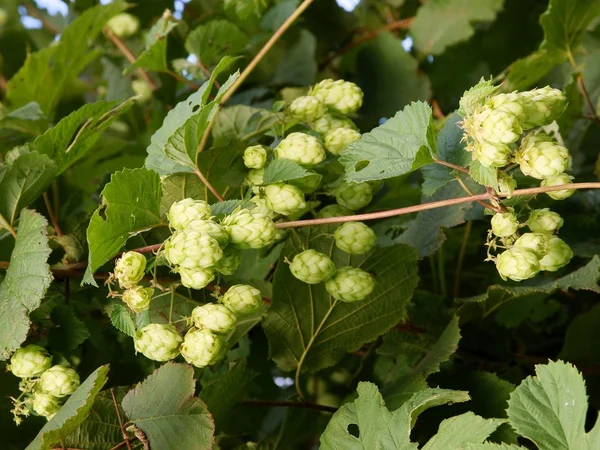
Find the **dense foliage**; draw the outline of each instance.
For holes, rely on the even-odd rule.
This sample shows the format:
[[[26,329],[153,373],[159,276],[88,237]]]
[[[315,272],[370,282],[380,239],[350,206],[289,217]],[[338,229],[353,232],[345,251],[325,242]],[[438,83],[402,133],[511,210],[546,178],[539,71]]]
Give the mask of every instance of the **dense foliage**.
[[[600,225],[600,0],[326,0],[54,1],[64,13],[52,15],[41,1],[0,0],[0,361],[0,425],[5,449],[343,449],[591,450],[600,448]]]

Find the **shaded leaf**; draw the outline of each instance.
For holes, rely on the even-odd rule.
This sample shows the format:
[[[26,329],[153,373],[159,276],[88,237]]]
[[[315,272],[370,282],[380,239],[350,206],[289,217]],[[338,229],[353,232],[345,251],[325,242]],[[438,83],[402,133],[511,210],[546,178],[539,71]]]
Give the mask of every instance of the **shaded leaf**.
[[[185,47],[188,52],[196,55],[199,61],[207,67],[212,67],[216,65],[220,59],[222,55],[234,55],[240,53],[245,47],[249,37],[233,23],[226,20],[212,20],[197,27],[192,31],[188,35],[185,42]]]
[[[245,105],[236,105],[221,109],[218,114],[212,132],[214,145],[224,145],[231,141],[250,141],[254,137],[258,137],[276,124],[280,120],[278,115],[268,110]]]
[[[51,347],[57,351],[72,351],[90,337],[90,332],[83,322],[77,316],[73,308],[67,305],[61,305],[52,310],[51,319],[54,325],[49,334],[49,342]]]
[[[272,161],[265,167],[263,179],[263,184],[267,185],[269,184],[302,178],[308,175],[309,173],[306,169],[295,162],[291,160],[277,158]]]
[[[302,29],[295,38],[292,44],[286,50],[275,72],[273,79],[273,83],[281,85],[295,85],[306,86],[314,83],[317,72],[317,64],[315,60],[317,41],[314,35],[306,29]]]
[[[125,69],[125,73],[131,73],[136,67],[157,71],[168,71],[167,56],[167,36],[173,29],[177,27],[179,23],[173,19],[172,15],[164,15],[149,29],[145,42],[145,49],[138,57],[135,62]]]
[[[492,167],[486,167],[481,164],[478,160],[473,160],[470,166],[469,174],[473,180],[483,186],[489,186],[497,190],[498,184],[498,173],[496,168]]]
[[[128,309],[124,306],[120,304],[113,304],[110,310],[109,317],[113,326],[125,334],[131,337],[135,337],[136,328],[135,324]]]

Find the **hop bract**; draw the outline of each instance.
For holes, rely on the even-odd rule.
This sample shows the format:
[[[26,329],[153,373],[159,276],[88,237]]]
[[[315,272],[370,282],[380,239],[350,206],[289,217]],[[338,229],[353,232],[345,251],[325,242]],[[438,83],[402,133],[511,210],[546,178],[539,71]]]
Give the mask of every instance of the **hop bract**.
[[[134,287],[127,289],[123,293],[123,300],[131,309],[137,313],[144,311],[148,309],[154,292],[154,288],[145,288],[141,286],[134,286]]]
[[[149,359],[157,361],[167,361],[173,359],[179,355],[179,348],[183,339],[177,332],[174,326],[167,324],[160,324],[152,323],[142,328],[136,332],[134,339],[134,345],[136,352],[140,352]]]
[[[294,117],[302,121],[308,122],[312,122],[321,117],[327,113],[327,106],[317,98],[313,96],[302,96],[295,99],[290,106],[290,111]]]
[[[370,274],[361,269],[348,266],[337,269],[336,274],[325,283],[326,289],[332,297],[338,300],[349,302],[359,301],[365,299],[373,290],[376,282]]]
[[[266,203],[269,208],[277,213],[287,216],[303,209],[306,208],[306,204],[304,195],[300,189],[291,185],[283,183],[276,183],[274,184],[268,185],[264,188],[264,192]]]
[[[14,375],[20,378],[27,378],[39,376],[51,366],[52,358],[44,348],[37,345],[29,345],[19,349],[12,355],[9,368]]]
[[[372,201],[373,191],[371,185],[367,183],[354,184],[342,183],[336,190],[335,195],[337,203],[353,211],[358,210],[368,205]]]
[[[540,260],[540,269],[546,271],[556,271],[569,263],[573,256],[573,252],[569,246],[561,239],[555,236],[551,236],[547,242],[547,249],[545,255]]]
[[[126,289],[134,286],[143,278],[146,266],[146,259],[144,255],[137,252],[132,251],[126,252],[116,261],[114,272],[115,277],[119,283],[120,287]]]
[[[253,192],[257,193],[258,189],[255,187],[263,184],[264,180],[264,169],[251,169],[246,176],[246,182],[252,187]]]
[[[260,197],[259,195],[254,195],[250,200],[255,206],[250,209],[250,213],[268,217],[274,219],[278,214],[269,207],[265,198]]]
[[[325,218],[345,216],[354,214],[353,211],[349,209],[344,206],[336,204],[332,204],[334,205],[329,205],[322,208],[319,212],[316,217],[319,218]]]
[[[473,158],[479,161],[484,167],[502,167],[507,164],[512,154],[512,151],[508,145],[504,144],[495,144],[483,141],[485,142],[476,142],[469,146],[469,150],[473,151]]]
[[[336,270],[335,264],[333,262],[328,256],[313,249],[309,249],[298,254],[294,257],[289,267],[291,272],[295,277],[304,282],[310,284],[316,284],[327,280],[333,276]]]
[[[517,231],[519,224],[516,216],[510,212],[505,213],[497,213],[492,217],[491,222],[492,231],[496,236],[501,237],[508,237],[512,235]]]
[[[564,221],[558,213],[552,211],[547,208],[532,210],[526,223],[531,230],[535,232],[555,233],[563,226]]]
[[[525,233],[518,238],[514,243],[514,247],[519,247],[528,249],[534,252],[538,258],[542,258],[547,251],[547,244],[549,239],[551,235],[546,233],[534,232],[532,233]]]
[[[520,281],[534,277],[540,270],[540,263],[536,254],[528,248],[514,247],[505,251],[498,255],[496,263],[496,267],[501,277],[505,280],[509,278],[515,281]]]
[[[540,133],[541,134],[527,136],[522,140],[521,145],[515,156],[516,161],[520,164],[521,171],[526,175],[539,179],[543,179],[555,176],[565,171],[568,167],[570,158],[568,150],[564,147],[559,145],[555,142],[547,135]]]
[[[42,391],[55,397],[64,397],[72,394],[80,386],[80,378],[78,374],[74,369],[60,365],[55,365],[42,374],[39,381],[39,387]]]
[[[214,280],[215,276],[213,268],[208,268],[196,267],[188,269],[189,268],[179,267],[178,272],[181,278],[181,284],[185,287],[198,290],[205,287]],[[222,260],[219,260],[218,264]]]
[[[166,258],[171,265],[191,269],[199,267],[202,268],[208,268],[213,266],[222,258],[223,254],[219,244],[216,240],[207,234],[196,231],[192,229],[181,231],[177,231],[166,241],[164,252]]]
[[[254,248],[256,249],[265,247],[273,243],[276,233],[276,228],[274,223],[270,218],[260,215],[251,214],[248,210],[242,210],[228,216],[223,220],[222,224],[229,234],[230,238],[230,243],[240,248]]]
[[[188,225],[187,230],[195,231],[209,236],[216,240],[220,246],[226,246],[229,240],[229,236],[226,230],[219,224],[211,220],[198,219],[193,221]]]
[[[549,177],[542,181],[541,184],[542,187],[549,186],[558,186],[572,183],[573,177],[567,174],[563,173],[555,176]],[[562,190],[547,192],[546,193],[549,197],[555,200],[563,200],[570,197],[575,193],[575,189],[565,189]]]
[[[340,113],[345,114],[356,112],[362,106],[363,94],[362,90],[355,84],[344,80],[338,80],[326,79],[314,86],[308,94],[317,98],[331,109]]]
[[[200,200],[196,200],[189,198],[187,198],[172,204],[167,215],[171,228],[178,230],[184,230],[193,220],[205,220],[210,218],[212,214],[210,206],[207,202]]]
[[[487,142],[493,144],[508,144],[516,142],[520,137],[522,130],[516,117],[512,114],[502,111],[493,109],[489,107],[482,107],[472,116],[464,120],[465,131],[477,142]]]
[[[350,254],[363,254],[372,250],[376,243],[377,238],[373,230],[365,224],[361,222],[347,222],[337,228],[334,233],[335,245],[341,250]]]
[[[215,333],[220,334],[224,334],[229,332],[235,328],[237,321],[237,316],[227,307],[221,304],[208,303],[204,305],[196,307],[192,312],[191,317],[194,323],[197,328],[206,328]]]
[[[266,149],[261,145],[255,145],[247,148],[244,152],[243,158],[245,166],[251,169],[262,169],[266,163],[268,154]]]
[[[336,128],[326,133],[324,140],[324,147],[334,155],[338,155],[347,148],[348,145],[361,138],[361,134],[353,128],[342,127],[344,128]]]
[[[524,108],[522,117],[519,118],[522,127],[525,130],[538,126],[547,125],[560,117],[567,107],[567,100],[562,91],[546,86],[546,87],[525,91],[518,94]]]
[[[336,114],[326,114],[311,124],[311,128],[316,131],[324,135],[328,132],[334,129],[343,127],[347,128],[356,129],[356,126],[352,120],[344,116]]]
[[[500,193],[507,194],[507,198],[511,198],[514,190],[517,186],[516,180],[512,176],[502,174],[498,179],[498,189]]]
[[[215,270],[224,275],[232,275],[237,269],[241,263],[241,251],[234,247],[228,247],[223,250],[223,256],[215,266]]]
[[[197,329],[192,328],[186,334],[181,347],[181,354],[188,363],[200,368],[213,364],[219,360],[225,355],[226,347],[222,340],[207,328]]]
[[[220,300],[220,302],[232,311],[238,316],[249,315],[256,311],[262,304],[262,296],[260,291],[252,286],[239,284],[230,287]]]
[[[31,406],[34,411],[41,416],[42,416],[49,420],[57,413],[60,408],[59,400],[55,397],[49,394],[43,392],[35,392],[31,400]]]
[[[289,159],[303,165],[310,166],[318,164],[324,160],[326,156],[324,148],[316,138],[308,134],[297,132],[293,132],[283,139],[275,149],[274,151],[277,158]]]
[[[106,24],[106,25],[117,37],[122,38],[126,38],[136,34],[139,28],[139,21],[137,17],[127,13],[121,13],[111,18]]]

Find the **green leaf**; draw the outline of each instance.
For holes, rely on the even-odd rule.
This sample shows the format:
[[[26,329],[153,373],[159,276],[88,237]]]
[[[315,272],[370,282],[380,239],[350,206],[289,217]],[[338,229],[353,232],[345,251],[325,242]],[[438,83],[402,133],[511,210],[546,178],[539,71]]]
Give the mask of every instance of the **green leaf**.
[[[131,337],[134,337],[136,332],[136,327],[134,322],[128,309],[124,306],[120,304],[112,304],[109,315],[112,325],[120,331]]]
[[[232,141],[239,141],[244,142],[252,140],[252,138],[257,137],[272,128],[280,119],[278,115],[268,110],[245,105],[236,105],[221,109],[216,117],[214,126],[212,132],[213,141],[215,146],[225,145]]]
[[[6,162],[0,166],[0,228],[13,225],[20,211],[39,197],[47,188],[55,176],[57,171],[55,163],[46,156],[35,152],[29,152],[23,148],[13,150],[6,155]]]
[[[464,444],[470,443],[479,444],[481,443],[502,424],[507,421],[503,419],[485,419],[470,412],[461,415],[449,418],[442,421],[439,427],[438,433],[432,437],[421,450],[445,450],[455,448],[463,448]]]
[[[478,160],[473,160],[470,166],[469,174],[473,180],[480,184],[484,186],[489,186],[497,190],[498,182],[498,173],[496,168],[492,167],[486,167],[482,165]]]
[[[600,322],[600,304],[597,304],[587,312],[577,316],[572,320],[567,329],[562,349],[558,357],[571,361],[580,362],[593,364],[600,359],[600,349],[597,343],[600,338],[600,327],[597,326]]]
[[[212,20],[197,27],[192,31],[188,35],[185,42],[185,47],[188,52],[196,55],[199,61],[207,67],[213,67],[218,63],[222,55],[232,55],[239,54],[244,48],[248,41],[248,36],[233,23],[226,20]]]
[[[279,182],[303,178],[309,174],[307,170],[295,162],[287,159],[275,159],[269,163],[265,168],[264,175],[263,184],[267,185]]]
[[[36,437],[25,450],[48,450],[72,433],[84,420],[90,411],[96,397],[107,381],[108,377],[109,365],[104,365],[95,370],[79,387],[68,399],[66,402],[56,414],[40,431]]]
[[[164,15],[149,29],[145,42],[145,49],[138,57],[135,62],[126,68],[124,72],[126,74],[133,72],[137,68],[142,68],[157,71],[168,71],[167,56],[167,37],[170,32],[180,24],[170,15],[166,16]]]
[[[407,106],[384,124],[363,135],[360,139],[351,144],[342,154],[339,161],[345,167],[347,180],[354,182],[361,182],[391,178],[411,172],[434,161],[436,150],[435,135],[431,108],[427,103],[417,102]]]
[[[0,139],[13,140],[13,146],[16,145],[13,135],[17,134],[22,137],[36,136],[44,131],[47,127],[48,121],[46,116],[40,108],[38,103],[34,102],[30,102],[19,108],[5,114],[0,106]],[[6,147],[11,148],[11,146]]]
[[[567,137],[575,125],[576,122],[580,119],[584,104],[584,100],[577,82],[578,74],[573,74],[571,81],[562,89],[568,102],[566,110],[557,120],[560,132],[562,136]]]
[[[245,147],[230,145],[226,147],[215,147],[201,153],[198,158],[198,165],[199,169],[209,181],[216,190],[225,198],[231,197],[236,198],[239,194],[240,188],[244,183],[246,174],[248,169],[244,165],[241,157]],[[210,202],[214,202],[218,200],[204,186],[205,198]]]
[[[48,223],[44,217],[33,211],[25,209],[21,213],[16,241],[5,277],[0,286],[0,360],[7,360],[12,353],[25,341],[30,325],[28,314],[39,306],[52,280],[52,276],[47,261],[51,252],[48,242],[46,227]]]
[[[129,420],[141,428],[148,439],[151,448],[170,450],[190,449],[191,450],[212,449],[214,441],[214,424],[211,416],[202,400],[194,396],[195,384],[193,367],[184,364],[167,363],[155,371],[126,395],[122,402],[122,406]]]
[[[464,93],[459,102],[460,107],[458,111],[459,114],[464,117],[474,113],[478,106],[481,106],[485,101],[487,97],[495,93],[499,88],[498,86],[494,86],[493,80],[486,80],[482,77],[479,82]]]
[[[550,361],[547,365],[536,365],[536,377],[527,377],[511,394],[507,411],[511,426],[519,433],[535,443],[539,450],[591,450],[597,448],[599,440],[593,442],[592,437],[594,430],[586,435],[585,430],[585,424],[588,405],[585,384],[582,376],[573,365],[560,361],[554,362]]]
[[[161,202],[161,215],[166,214],[172,204],[185,198],[191,198],[201,200],[206,200],[206,187],[195,174],[189,173],[176,173],[162,178],[161,182],[163,195]]]
[[[290,45],[286,50],[277,68],[273,77],[273,83],[279,85],[292,85],[307,86],[314,83],[318,69],[315,56],[317,45],[317,41],[314,35],[306,29],[301,29]]]
[[[446,48],[471,38],[475,31],[471,23],[476,22],[490,22],[496,19],[496,15],[502,8],[504,0],[433,0],[427,2],[418,10],[414,20],[411,24],[410,29],[416,47],[422,53],[435,55],[443,53]]]
[[[486,443],[474,444],[468,444],[463,448],[466,450],[526,450],[526,448],[520,446],[509,444],[499,444],[487,442]]]
[[[51,319],[54,325],[49,334],[49,342],[52,349],[56,351],[61,351],[68,352],[75,349],[87,339],[90,337],[90,332],[83,322],[78,318],[72,306],[65,305],[61,305],[52,310]]]
[[[87,240],[89,249],[88,264],[84,278],[83,283],[96,285],[93,276],[96,270],[116,255],[130,237],[155,227],[165,225],[160,216],[160,204],[162,195],[160,177],[154,172],[141,168],[139,169],[126,169],[112,175],[111,182],[107,184],[102,192],[103,201],[101,206],[94,212],[87,230]]]
[[[237,208],[249,208],[255,206],[252,202],[248,201],[238,200],[225,200],[227,201],[215,203],[211,205],[212,214],[215,216],[232,214]]]
[[[289,238],[281,257],[290,259],[305,248],[312,248],[331,256],[337,266],[353,265],[374,274],[376,281],[375,289],[367,298],[359,302],[347,303],[333,300],[327,292],[323,284],[309,285],[298,280],[290,272],[287,264],[280,262],[275,273],[272,303],[263,325],[269,340],[270,355],[281,370],[288,371],[295,369],[300,365],[302,370],[312,372],[335,364],[345,353],[359,349],[362,345],[373,340],[388,330],[405,316],[407,304],[417,283],[416,266],[416,253],[406,246],[396,246],[377,249],[367,259],[363,256],[351,256],[335,248],[331,235],[326,228],[313,228],[297,233],[298,238]]]

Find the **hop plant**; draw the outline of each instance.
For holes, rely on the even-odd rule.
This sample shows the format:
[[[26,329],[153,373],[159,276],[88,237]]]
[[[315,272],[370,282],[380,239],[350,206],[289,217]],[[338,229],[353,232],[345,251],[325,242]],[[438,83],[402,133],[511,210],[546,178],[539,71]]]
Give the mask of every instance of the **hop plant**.
[[[507,164],[512,154],[512,151],[508,145],[504,144],[495,144],[483,141],[485,142],[475,142],[469,145],[468,149],[472,151],[473,155],[473,159],[478,160],[484,167],[502,167]]]
[[[243,159],[245,166],[251,169],[261,169],[265,166],[267,159],[268,154],[264,146],[260,145],[255,145],[246,148],[243,155]]]
[[[186,230],[195,231],[200,233],[211,237],[216,240],[221,247],[226,246],[229,240],[229,236],[227,232],[221,225],[211,220],[196,219],[198,220],[191,221]]]
[[[356,126],[352,120],[344,116],[337,114],[325,114],[325,115],[311,123],[311,128],[316,131],[324,135],[330,131],[337,128],[347,128],[356,129]]]
[[[313,249],[309,249],[298,254],[294,257],[289,267],[292,274],[300,280],[308,284],[316,284],[328,280],[335,274],[336,270],[335,264],[328,256]]]
[[[168,261],[171,265],[189,269],[199,268],[208,268],[213,266],[222,258],[223,253],[217,240],[206,234],[191,229],[175,232],[165,243],[164,254]]]
[[[241,263],[241,251],[237,248],[229,246],[223,250],[223,257],[219,260],[215,266],[215,270],[220,273],[224,275],[233,275]]]
[[[195,220],[205,220],[210,218],[212,214],[210,206],[207,202],[200,200],[196,200],[189,198],[187,198],[172,204],[167,215],[171,228],[178,230],[182,230],[188,227],[191,222]]]
[[[521,106],[522,110],[521,114],[516,114],[523,129],[527,130],[537,126],[548,125],[558,118],[565,111],[567,104],[567,100],[562,91],[547,86],[542,88],[516,93],[517,101]],[[495,101],[501,109],[503,103],[514,102],[514,93],[512,94],[501,94],[495,97],[499,97],[506,95],[511,97],[505,99],[501,98]]]
[[[186,334],[181,347],[181,354],[187,362],[199,368],[205,367],[209,365],[213,364],[219,360],[225,355],[226,347],[224,343],[220,338],[207,328],[199,329],[192,328]]]
[[[114,272],[114,276],[119,283],[120,287],[124,289],[130,288],[134,286],[143,278],[146,266],[146,259],[144,255],[137,252],[131,251],[123,253],[121,257],[116,262]]]
[[[305,122],[312,122],[321,117],[327,113],[327,106],[317,98],[313,96],[302,96],[295,99],[290,106],[290,111],[295,118]]]
[[[558,186],[568,184],[570,184],[574,178],[573,176],[563,173],[557,175],[549,177],[545,179],[541,182],[541,187],[552,186]],[[555,200],[563,200],[570,197],[575,193],[575,189],[565,189],[562,190],[547,192],[546,193],[549,197]]]
[[[181,280],[182,285],[185,287],[198,290],[205,287],[214,280],[215,276],[213,268],[208,268],[196,267],[188,269],[181,266],[178,270]],[[221,261],[219,259],[218,265]]]
[[[51,367],[52,358],[49,354],[43,347],[36,345],[28,345],[15,351],[11,358],[9,369],[16,377],[23,378],[29,378],[38,376]]]
[[[261,186],[264,182],[264,169],[251,169],[246,176],[246,181],[250,187],[251,186],[254,193],[258,193],[258,188],[255,186]]]
[[[250,211],[251,213],[268,217],[274,219],[278,214],[269,207],[265,198],[260,197],[259,195],[255,195],[249,200],[255,205]]]
[[[374,248],[377,238],[372,229],[362,222],[347,222],[337,228],[334,233],[335,245],[341,250],[350,254],[363,254],[368,252]]]
[[[337,80],[327,79],[320,82],[312,88],[309,94],[317,98],[331,109],[342,114],[349,114],[358,111],[362,105],[363,96],[363,92],[356,84],[342,80]]]
[[[347,266],[338,269],[334,276],[328,280],[325,284],[326,289],[332,297],[338,300],[346,302],[351,302],[363,300],[373,291],[376,282],[370,274],[361,269]]]
[[[180,345],[183,340],[181,336],[176,331],[175,327],[169,324],[163,324],[151,323],[137,331],[134,338],[134,345],[136,352],[140,352],[149,359],[156,361],[167,361],[176,358],[179,354]]]
[[[496,266],[499,273],[503,280],[509,278],[515,281],[520,281],[534,277],[540,270],[540,263],[536,254],[531,249],[520,247],[513,247],[499,254],[496,261]]]
[[[493,144],[508,144],[516,142],[520,137],[522,130],[516,117],[512,114],[500,110],[496,110],[489,107],[481,107],[476,113],[464,119],[464,128],[468,135],[472,137],[477,142],[487,142]]]
[[[153,288],[145,288],[141,286],[135,286],[125,290],[122,297],[123,300],[128,306],[130,308],[137,313],[139,313],[148,309],[150,305],[154,290]]]
[[[49,420],[57,413],[60,408],[59,400],[55,397],[49,394],[43,392],[35,392],[31,399],[31,406],[34,411],[41,416],[42,416]]]
[[[276,228],[274,223],[270,218],[260,215],[253,214],[246,210],[241,210],[228,216],[223,220],[222,224],[229,234],[230,238],[230,243],[240,248],[252,248],[256,249],[265,247],[273,243],[276,233]]]
[[[276,184],[267,185],[264,189],[265,200],[268,208],[282,215],[287,216],[306,208],[306,203],[304,195],[300,189],[291,185],[283,183],[274,183]]]
[[[512,176],[504,174],[501,174],[498,179],[498,189],[500,193],[507,194],[507,198],[511,198],[514,190],[517,186],[516,180]]]
[[[513,235],[517,231],[519,224],[517,217],[511,212],[507,212],[505,213],[497,213],[492,217],[491,222],[492,231],[496,236],[501,237],[508,237]]]
[[[304,177],[288,181],[288,183],[300,189],[304,193],[311,193],[315,191],[319,186],[323,178],[322,175],[312,172]]]
[[[316,138],[308,134],[297,132],[293,132],[283,139],[274,150],[276,158],[288,159],[296,162],[301,165],[310,166],[318,164],[324,160],[326,156],[324,148]]]
[[[519,247],[528,249],[535,253],[538,258],[542,258],[546,254],[547,250],[547,244],[550,237],[547,233],[534,232],[532,233],[525,233],[518,238],[514,243],[514,247]]]
[[[200,329],[204,328],[208,329],[214,333],[221,334],[227,334],[235,328],[237,321],[237,316],[227,307],[221,304],[208,303],[204,305],[196,307],[191,313],[191,317],[196,327]]]
[[[371,185],[367,183],[353,184],[349,184],[344,182],[336,189],[335,194],[336,200],[338,204],[353,211],[358,210],[368,205],[372,201],[373,191]]]
[[[136,96],[139,96],[138,100],[140,103],[144,103],[151,99],[153,95],[153,91],[146,81],[137,79],[132,81],[132,88]]]
[[[558,213],[552,211],[547,208],[532,210],[526,223],[531,230],[535,232],[548,233],[555,233],[563,226],[564,221]]]
[[[522,140],[520,148],[515,155],[515,159],[520,166],[521,170],[525,175],[539,179],[543,179],[555,176],[565,171],[568,166],[570,157],[568,150],[564,147],[559,145],[555,142],[547,135],[540,133],[541,134],[527,136]]]
[[[570,247],[561,239],[555,236],[552,236],[548,238],[546,246],[546,251],[543,257],[539,260],[541,270],[548,271],[556,271],[569,263],[574,254]]]
[[[251,314],[257,310],[262,304],[262,296],[260,291],[252,286],[239,284],[230,287],[219,301],[238,316],[242,316]]]
[[[343,128],[336,128],[326,133],[324,140],[324,147],[330,152],[335,155],[338,155],[347,148],[348,145],[357,140],[362,136],[359,132],[352,128],[341,127]]]
[[[336,204],[332,204],[324,207],[320,210],[316,217],[319,218],[325,218],[345,216],[352,215],[353,211],[349,209],[344,206]]]
[[[106,23],[106,27],[110,29],[117,37],[122,38],[127,38],[136,34],[139,29],[139,22],[138,18],[130,14],[126,13],[122,13],[113,17]]]
[[[80,378],[78,374],[74,369],[60,365],[56,365],[43,372],[39,381],[39,389],[45,393],[57,397],[64,397],[72,394],[80,386]]]

